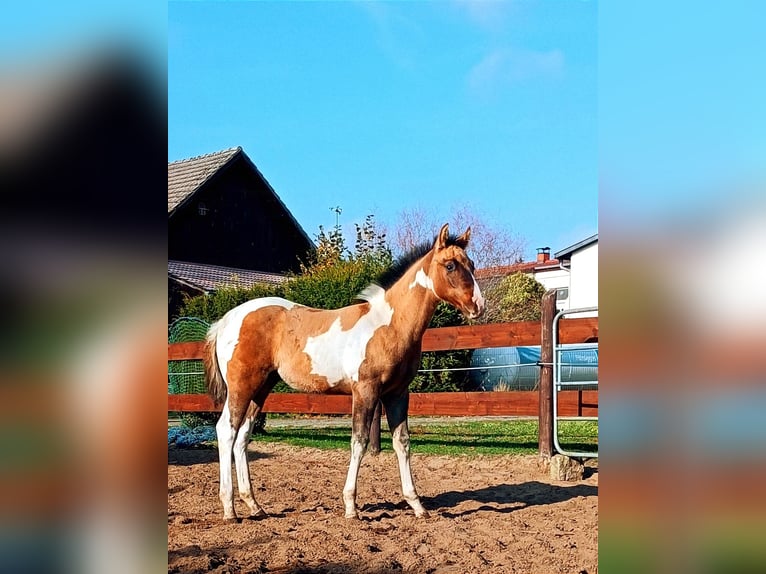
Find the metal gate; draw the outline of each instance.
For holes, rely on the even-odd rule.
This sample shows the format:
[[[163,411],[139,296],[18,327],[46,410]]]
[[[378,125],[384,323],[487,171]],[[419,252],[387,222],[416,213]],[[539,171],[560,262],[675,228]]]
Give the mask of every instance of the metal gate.
[[[564,355],[579,352],[591,352],[595,351],[597,364],[598,343],[585,343],[561,345],[558,340],[558,323],[561,317],[566,315],[597,312],[599,307],[587,307],[559,311],[555,316],[552,325],[553,348],[553,385],[552,400],[553,414],[552,419],[554,448],[560,454],[575,458],[598,458],[598,451],[588,452],[568,451],[560,445],[558,436],[559,428],[558,421],[587,420],[597,421],[598,417],[589,416],[569,417],[559,417],[558,412],[558,392],[567,389],[597,389],[599,380],[576,380],[581,377],[572,376],[571,370],[578,367],[581,363],[574,363]]]

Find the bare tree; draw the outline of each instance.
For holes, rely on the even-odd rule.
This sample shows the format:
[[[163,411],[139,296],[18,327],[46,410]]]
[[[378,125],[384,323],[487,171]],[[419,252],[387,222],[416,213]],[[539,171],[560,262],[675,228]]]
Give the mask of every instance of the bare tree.
[[[469,205],[463,204],[450,210],[447,219],[432,211],[428,211],[419,206],[406,209],[400,212],[394,233],[390,235],[395,243],[393,247],[397,254],[405,253],[413,247],[427,241],[431,241],[442,224],[448,221],[453,232],[462,232],[469,226],[473,229],[469,251],[477,268],[483,268],[513,264],[522,260],[525,242],[508,228],[494,226],[491,219],[482,215]]]

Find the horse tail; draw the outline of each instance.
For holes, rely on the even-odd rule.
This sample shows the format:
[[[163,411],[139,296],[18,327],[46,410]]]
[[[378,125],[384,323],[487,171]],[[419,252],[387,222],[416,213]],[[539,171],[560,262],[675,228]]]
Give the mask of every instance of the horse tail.
[[[208,391],[217,406],[225,401],[227,394],[227,388],[219,366],[216,349],[219,323],[217,322],[210,327],[207,334],[203,360],[205,369],[205,378]]]

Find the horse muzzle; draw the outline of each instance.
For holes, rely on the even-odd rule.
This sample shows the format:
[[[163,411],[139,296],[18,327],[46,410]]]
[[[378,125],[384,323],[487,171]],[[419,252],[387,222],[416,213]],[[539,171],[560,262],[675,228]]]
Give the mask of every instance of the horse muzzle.
[[[464,306],[461,310],[462,312],[467,318],[472,320],[480,317],[484,314],[485,308],[485,302],[482,297],[480,301],[470,306]]]

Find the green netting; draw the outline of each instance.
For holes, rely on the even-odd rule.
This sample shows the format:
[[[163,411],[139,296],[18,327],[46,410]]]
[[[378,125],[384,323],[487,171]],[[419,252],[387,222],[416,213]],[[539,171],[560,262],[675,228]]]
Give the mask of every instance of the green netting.
[[[202,360],[168,361],[168,394],[189,394],[194,393],[203,394],[207,392],[204,377],[204,368]],[[204,320],[193,317],[181,317],[172,323],[169,328],[168,339],[169,343],[190,342],[204,340],[209,326]]]

